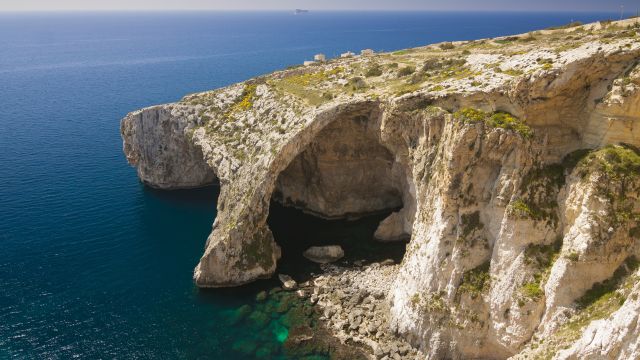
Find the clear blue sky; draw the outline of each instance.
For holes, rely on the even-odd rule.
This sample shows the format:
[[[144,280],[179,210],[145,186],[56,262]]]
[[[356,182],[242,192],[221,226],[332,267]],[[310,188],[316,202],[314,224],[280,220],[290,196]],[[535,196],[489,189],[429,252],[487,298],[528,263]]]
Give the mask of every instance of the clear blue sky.
[[[635,14],[640,5],[640,0],[445,0],[293,0],[277,0],[273,1],[259,0],[0,0],[0,11],[45,10],[189,10],[200,9],[223,10],[288,10],[296,8],[302,8],[314,10],[490,10],[533,10],[578,11],[620,11],[620,5],[624,5],[627,14]]]

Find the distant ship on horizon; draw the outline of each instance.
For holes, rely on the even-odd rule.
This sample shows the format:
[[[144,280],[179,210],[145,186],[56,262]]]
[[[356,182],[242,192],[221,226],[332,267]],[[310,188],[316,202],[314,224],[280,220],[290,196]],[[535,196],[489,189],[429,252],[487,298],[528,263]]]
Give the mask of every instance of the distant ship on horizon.
[[[309,12],[309,10],[303,9],[295,9],[294,13],[295,15],[307,13]]]

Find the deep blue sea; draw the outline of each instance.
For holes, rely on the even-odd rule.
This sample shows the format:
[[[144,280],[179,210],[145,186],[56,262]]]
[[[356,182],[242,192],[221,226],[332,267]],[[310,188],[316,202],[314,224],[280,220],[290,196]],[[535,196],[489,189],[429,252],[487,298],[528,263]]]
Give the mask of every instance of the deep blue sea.
[[[442,41],[469,39],[511,34],[580,20],[586,22],[616,16],[602,13],[535,13],[317,12],[296,16],[290,13],[183,12],[172,13],[0,13],[0,358],[37,359],[101,358],[142,359],[236,359],[257,357],[285,358],[278,346],[286,337],[286,324],[274,315],[270,323],[255,324],[233,318],[242,305],[256,306],[253,300],[258,291],[274,286],[268,281],[239,289],[199,291],[192,285],[192,271],[199,258],[216,212],[217,188],[164,192],[144,188],[122,155],[119,121],[127,112],[154,104],[176,101],[185,94],[212,89],[301,62],[322,51],[329,56],[365,48],[388,51]],[[322,242],[330,238],[369,238],[376,221],[337,224],[334,234],[310,220],[292,229],[283,218],[272,220],[277,239],[304,238]],[[298,216],[279,209],[281,217]],[[268,351],[252,350],[272,344]]]

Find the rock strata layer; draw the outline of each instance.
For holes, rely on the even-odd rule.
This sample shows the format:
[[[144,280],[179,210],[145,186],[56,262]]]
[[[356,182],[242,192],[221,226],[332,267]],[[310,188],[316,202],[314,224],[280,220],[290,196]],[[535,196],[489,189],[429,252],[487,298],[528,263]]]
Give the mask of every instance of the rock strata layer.
[[[203,255],[193,274],[199,287],[235,286],[273,275],[282,252],[266,223],[271,199],[325,218],[352,218],[388,210],[395,211],[381,223],[375,236],[384,241],[411,238],[402,264],[386,267],[388,284],[371,301],[380,317],[355,316],[338,327],[346,334],[370,338],[378,324],[403,340],[392,349],[375,350],[380,357],[417,356],[432,359],[490,358],[627,359],[640,357],[638,341],[640,230],[640,24],[634,19],[617,22],[604,22],[493,39],[439,44],[391,53],[332,60],[313,66],[280,71],[218,90],[187,96],[178,103],[151,107],[128,114],[121,123],[125,154],[145,184],[166,189],[202,186],[217,180],[221,186],[217,215]],[[327,306],[335,301],[315,295],[318,302]]]

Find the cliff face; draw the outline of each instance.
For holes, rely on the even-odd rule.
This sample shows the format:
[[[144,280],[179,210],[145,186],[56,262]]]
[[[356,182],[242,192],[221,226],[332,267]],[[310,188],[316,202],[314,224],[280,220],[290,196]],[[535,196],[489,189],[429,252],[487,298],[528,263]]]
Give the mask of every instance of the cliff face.
[[[188,96],[178,103],[152,107],[129,114],[121,123],[125,154],[144,182],[162,188],[195,187],[218,179],[221,184],[217,218],[193,277],[199,287],[234,286],[272,275],[281,252],[266,223],[271,198],[326,218],[357,216],[386,209],[398,210],[382,222],[376,234],[382,241],[411,237],[406,253],[386,296],[390,329],[420,348],[428,358],[495,358],[544,356],[562,358],[640,358],[638,265],[640,254],[640,73],[640,44],[635,21],[625,21],[534,33],[499,39],[443,44],[368,57],[334,60],[321,65],[278,72],[219,90]]]

